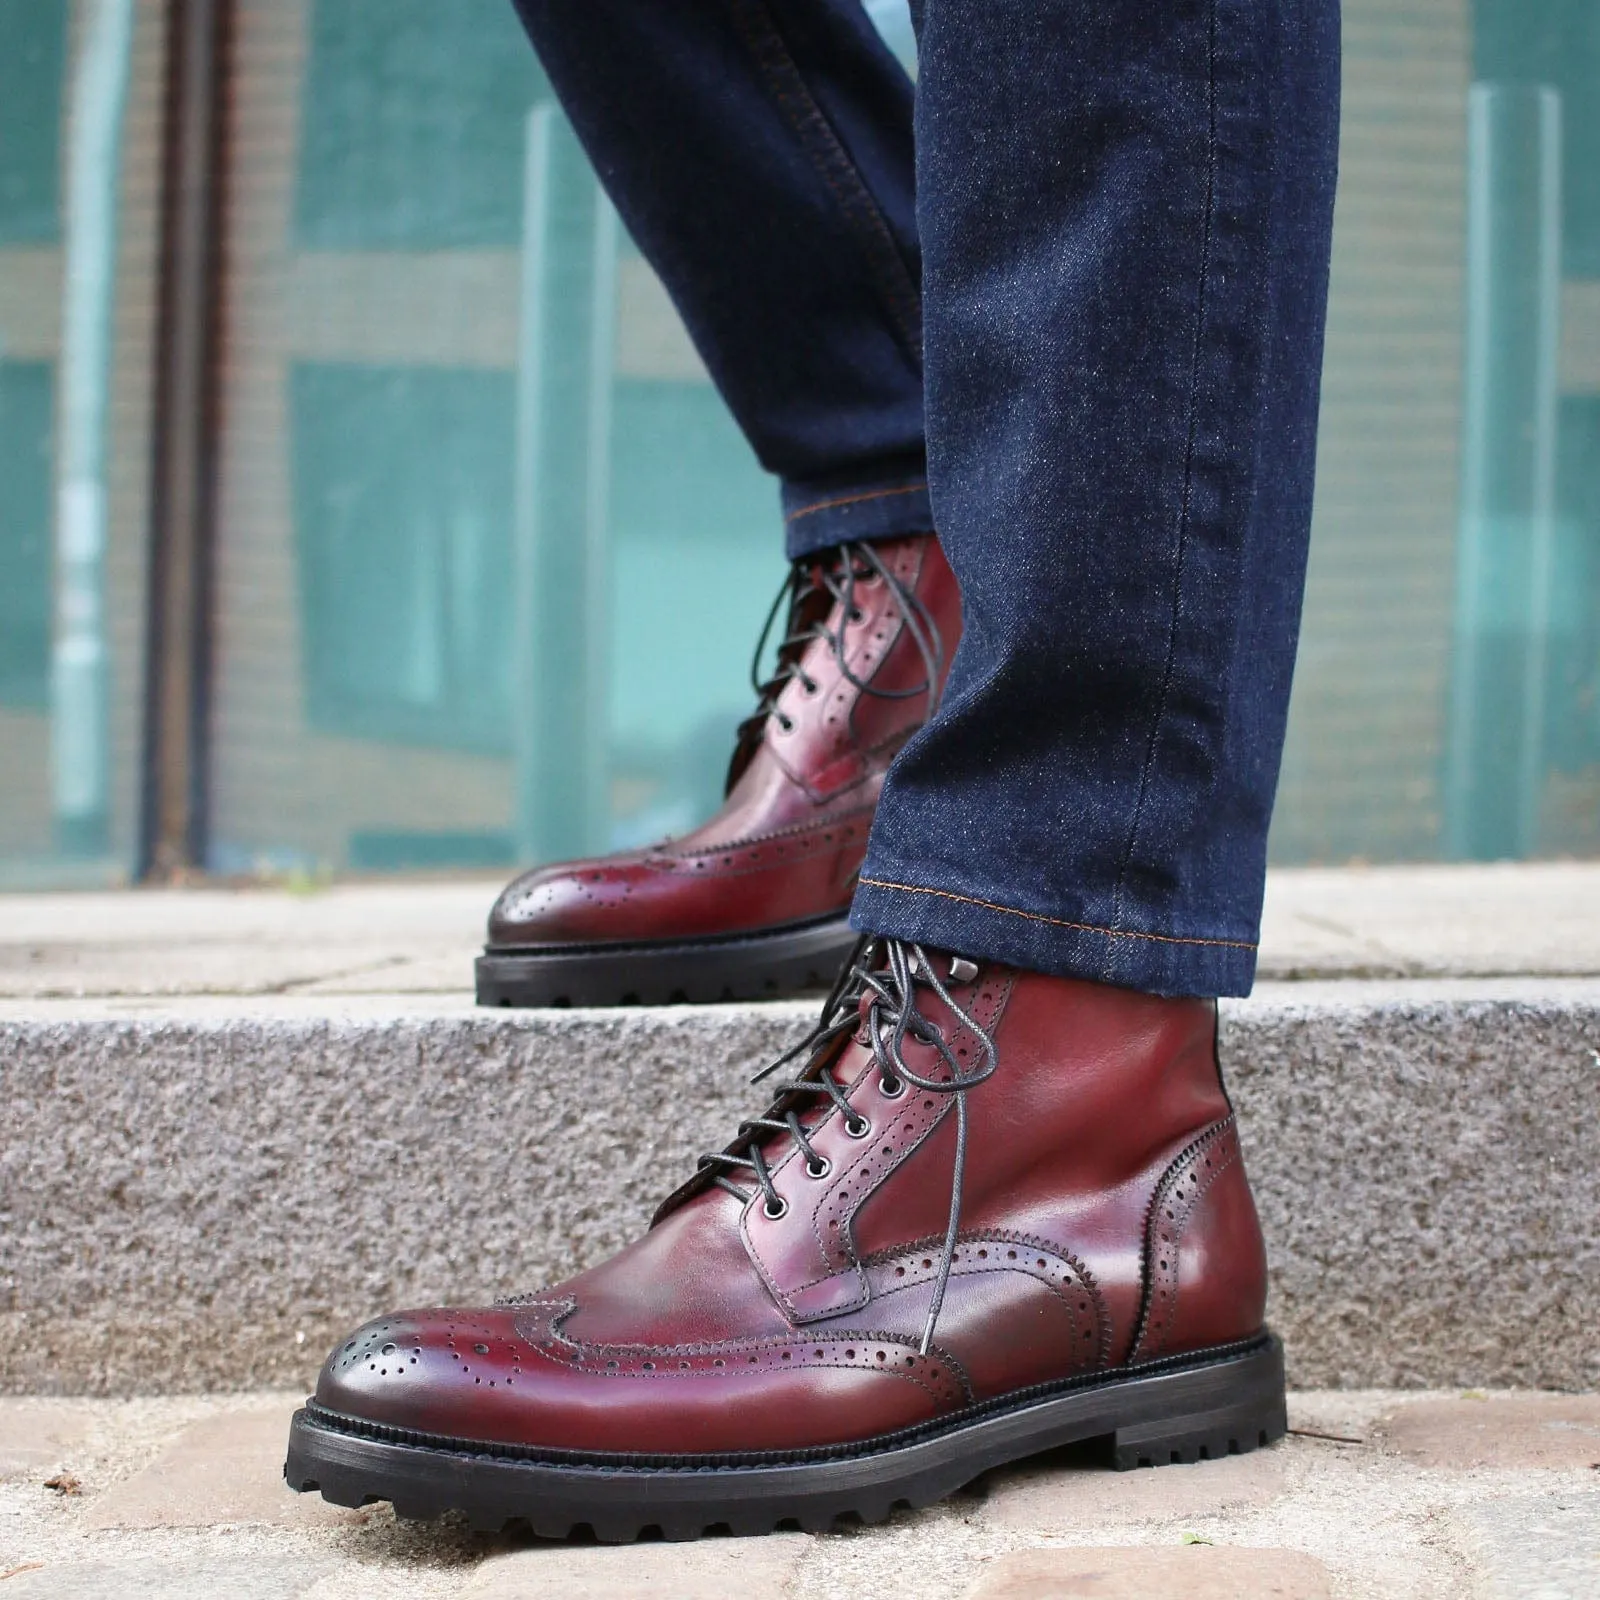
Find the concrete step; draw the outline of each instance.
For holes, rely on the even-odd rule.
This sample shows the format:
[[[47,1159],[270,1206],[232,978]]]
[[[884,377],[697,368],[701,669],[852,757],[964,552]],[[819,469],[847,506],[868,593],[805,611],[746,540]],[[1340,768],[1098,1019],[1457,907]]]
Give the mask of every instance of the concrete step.
[[[608,1253],[638,1231],[659,1199],[764,1098],[744,1080],[807,1026],[813,1010],[802,1003],[599,1012],[485,1012],[449,995],[322,994],[0,1000],[0,1084],[6,1132],[0,1156],[0,1386],[14,1392],[177,1392],[306,1383],[330,1341],[355,1319],[403,1303],[464,1300],[530,1288]],[[1223,1053],[1273,1254],[1272,1318],[1287,1339],[1295,1384],[1320,1387],[1461,1385],[1583,1388],[1600,1385],[1600,1056],[1600,979],[1500,979],[1270,983],[1223,1009]]]

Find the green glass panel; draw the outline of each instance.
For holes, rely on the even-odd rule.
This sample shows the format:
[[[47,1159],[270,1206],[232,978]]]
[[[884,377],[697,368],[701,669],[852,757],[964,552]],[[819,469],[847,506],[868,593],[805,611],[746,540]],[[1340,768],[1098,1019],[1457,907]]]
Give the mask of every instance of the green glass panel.
[[[51,614],[51,428],[53,408],[53,371],[47,363],[0,362],[0,704],[44,707],[48,699]]]
[[[611,521],[613,609],[612,727],[614,772],[626,785],[616,820],[617,838],[631,842],[686,828],[716,808],[738,722],[754,706],[747,679],[756,628],[785,571],[774,491],[711,385],[688,382],[618,383],[615,396]]]
[[[525,122],[528,109],[545,93],[541,75],[509,0],[313,0],[310,19],[310,59],[303,91],[295,228],[302,246],[331,249],[509,247],[520,241]]]
[[[413,367],[388,368],[302,363],[292,371],[293,498],[305,644],[305,689],[308,720],[321,730],[403,741],[497,751],[509,747],[509,599],[514,381],[510,374]]]
[[[59,151],[67,8],[64,0],[0,0],[0,246],[54,241],[59,231]]]
[[[1562,99],[1564,270],[1569,277],[1600,277],[1600,5],[1593,0],[1474,0],[1474,75],[1480,82],[1545,84],[1558,90]]]

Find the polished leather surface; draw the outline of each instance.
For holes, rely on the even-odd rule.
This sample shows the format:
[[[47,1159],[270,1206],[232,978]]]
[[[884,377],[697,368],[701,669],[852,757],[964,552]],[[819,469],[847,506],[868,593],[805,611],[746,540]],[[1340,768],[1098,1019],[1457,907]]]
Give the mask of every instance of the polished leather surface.
[[[930,1350],[918,1348],[944,1249],[957,1117],[953,1096],[904,1085],[891,1098],[862,1027],[823,1053],[852,1110],[803,1113],[813,1159],[776,1133],[763,1146],[783,1214],[759,1191],[744,1203],[702,1174],[669,1199],[653,1228],[614,1258],[562,1284],[490,1309],[405,1311],[366,1325],[330,1356],[316,1393],[328,1410],[424,1433],[583,1452],[742,1453],[860,1442],[1031,1386],[1247,1338],[1262,1329],[1266,1277],[1261,1235],[1215,1059],[1213,1006],[989,967],[948,992],[997,1043],[998,1067],[966,1093],[969,1133],[959,1241]],[[919,1005],[968,1071],[979,1042],[935,996],[919,986]],[[930,1044],[907,1041],[906,1065],[929,1080],[949,1074]]]
[[[826,638],[811,640],[770,715],[740,750],[726,803],[709,822],[684,837],[643,850],[539,868],[513,881],[491,911],[489,947],[502,949],[683,940],[751,932],[845,914],[848,909],[884,775],[896,752],[927,717],[929,696],[905,692],[926,681],[925,665],[889,584],[873,574],[855,583],[853,617],[817,581],[798,609],[804,621],[816,620],[842,639],[851,674],[876,694],[849,682]],[[946,669],[961,631],[957,585],[933,535],[923,535],[876,543],[878,557],[926,609],[939,630]]]

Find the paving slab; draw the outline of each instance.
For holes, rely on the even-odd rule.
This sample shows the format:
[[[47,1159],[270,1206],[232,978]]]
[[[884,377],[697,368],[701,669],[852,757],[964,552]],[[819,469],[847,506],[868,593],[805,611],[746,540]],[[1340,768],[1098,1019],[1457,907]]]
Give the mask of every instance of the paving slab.
[[[1378,1448],[1376,1425],[1406,1405],[1432,1406],[1460,1396],[1370,1391],[1290,1393],[1291,1436],[1250,1460],[1273,1462],[1275,1492],[1190,1493],[1203,1472],[1228,1473],[1226,1462],[1103,1477],[1156,1483],[1174,1473],[1163,1514],[1130,1516],[1114,1498],[1103,1515],[1071,1488],[1073,1521],[1038,1527],[994,1515],[1008,1481],[1082,1478],[1086,1469],[1066,1453],[981,1483],[941,1504],[869,1528],[842,1526],[827,1534],[615,1548],[537,1540],[513,1530],[494,1536],[472,1534],[459,1519],[402,1523],[381,1503],[344,1518],[294,1525],[252,1520],[205,1526],[103,1526],[100,1508],[198,1434],[194,1425],[239,1414],[282,1417],[288,1397],[260,1390],[246,1395],[30,1402],[47,1412],[59,1405],[88,1425],[59,1462],[82,1481],[82,1493],[66,1497],[44,1487],[39,1475],[0,1482],[0,1600],[14,1594],[294,1595],[295,1600],[483,1600],[501,1596],[771,1595],[833,1600],[885,1594],[897,1600],[968,1600],[975,1588],[1019,1569],[1007,1559],[1033,1552],[1019,1570],[1047,1582],[1078,1581],[1087,1562],[1101,1586],[1063,1593],[1121,1593],[1106,1582],[1128,1578],[1139,1594],[1205,1594],[1201,1581],[1261,1551],[1281,1552],[1266,1582],[1326,1574],[1324,1589],[1343,1600],[1447,1600],[1500,1593],[1591,1598],[1592,1509],[1600,1488],[1591,1469],[1486,1466],[1463,1470],[1427,1466]],[[212,1502],[284,1494],[270,1433],[252,1453],[212,1454]],[[1225,1574],[1241,1597],[1263,1593],[1252,1568]],[[1169,1563],[1197,1556],[1174,1586]]]
[[[87,1403],[26,1398],[0,1397],[0,1480],[35,1475],[58,1466],[87,1437],[93,1418],[93,1410]]]
[[[289,1528],[360,1524],[361,1513],[330,1505],[319,1496],[291,1493],[283,1481],[282,1469],[292,1405],[278,1402],[229,1410],[191,1424],[148,1465],[96,1497],[85,1522],[92,1529],[202,1528],[241,1524],[263,1524]]]
[[[759,1539],[709,1540],[694,1544],[648,1544],[594,1548],[550,1546],[487,1560],[465,1592],[473,1600],[542,1600],[556,1594],[564,1600],[726,1600],[733,1595],[775,1600],[797,1593],[794,1584],[813,1541],[803,1534],[778,1534]]]
[[[212,1557],[196,1554],[177,1561],[140,1559],[47,1563],[20,1570],[5,1581],[5,1600],[184,1600],[299,1600],[332,1568],[327,1561],[289,1555],[266,1562],[257,1557]]]
[[[1381,1448],[1422,1466],[1450,1469],[1501,1468],[1591,1469],[1600,1474],[1600,1394],[1536,1394],[1532,1395],[1480,1395],[1410,1403],[1379,1419],[1372,1430],[1374,1442]]]
[[[1332,1593],[1326,1568],[1302,1552],[1280,1549],[1244,1549],[1195,1544],[1170,1548],[1079,1548],[1024,1551],[1001,1557],[971,1591],[971,1600],[1074,1600],[1078,1597],[1094,1597],[1098,1600],[1148,1600],[1155,1594],[1180,1594],[1187,1600],[1326,1600]]]
[[[998,1526],[1051,1535],[1094,1527],[1102,1528],[1182,1517],[1207,1516],[1269,1503],[1285,1491],[1287,1464],[1284,1453],[1268,1450],[1219,1460],[1145,1471],[1108,1472],[1101,1466],[1059,1463],[1047,1457],[991,1480],[983,1514]]]

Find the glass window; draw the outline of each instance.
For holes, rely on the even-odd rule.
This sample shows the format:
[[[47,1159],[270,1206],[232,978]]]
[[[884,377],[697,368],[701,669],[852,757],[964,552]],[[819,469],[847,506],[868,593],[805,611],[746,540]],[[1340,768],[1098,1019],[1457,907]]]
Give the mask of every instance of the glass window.
[[[126,878],[136,857],[151,374],[161,98],[162,5],[151,0],[0,0],[0,407],[0,887],[63,882],[115,882]]]
[[[747,652],[782,569],[776,497],[715,394],[665,294],[601,197],[505,0],[236,0],[225,208],[226,268],[207,865],[220,873],[506,869],[515,861],[638,842],[688,826],[716,803],[734,726],[749,705]],[[1311,569],[1272,857],[1283,863],[1600,852],[1600,14],[1590,0],[1345,0],[1345,114]],[[163,0],[0,0],[0,881],[102,881],[125,874],[136,855]],[[904,0],[870,0],[869,11],[905,60],[914,57]]]
[[[227,354],[210,865],[222,871],[505,867],[518,858],[605,847],[684,827],[716,802],[737,719],[748,709],[747,650],[783,569],[777,496],[722,407],[661,288],[619,229],[549,94],[507,0],[248,0],[240,7]],[[706,628],[706,616],[746,616],[749,630]]]

